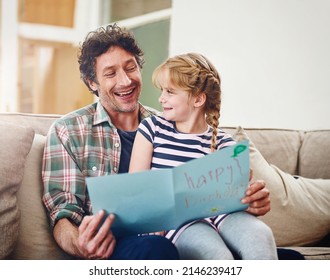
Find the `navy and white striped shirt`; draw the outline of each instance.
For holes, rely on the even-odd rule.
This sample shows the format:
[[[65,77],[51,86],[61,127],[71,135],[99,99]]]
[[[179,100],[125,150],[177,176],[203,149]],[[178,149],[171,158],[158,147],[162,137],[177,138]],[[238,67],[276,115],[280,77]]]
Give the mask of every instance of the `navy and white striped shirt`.
[[[140,124],[138,130],[145,138],[153,144],[154,151],[151,165],[151,169],[171,168],[182,164],[190,160],[202,157],[211,152],[212,127],[208,127],[207,131],[201,134],[189,134],[178,132],[175,127],[175,123],[167,120],[159,116],[153,116],[144,119]],[[218,129],[216,146],[218,150],[235,144],[235,142],[230,134],[228,134],[222,130]],[[182,232],[190,225],[195,222],[191,222],[178,229],[167,232],[166,237],[174,243]],[[219,216],[198,220],[210,224],[214,229],[219,229],[220,223],[226,215],[219,215]]]
[[[143,120],[140,124],[138,131],[144,135],[144,137],[153,144],[154,151],[151,165],[151,169],[169,168],[177,166],[193,159],[199,158],[211,153],[211,142],[213,129],[209,126],[208,130],[201,134],[189,134],[178,132],[175,127],[175,123],[158,116],[153,116]],[[233,137],[222,130],[218,128],[217,141],[216,146],[217,150],[235,144]]]

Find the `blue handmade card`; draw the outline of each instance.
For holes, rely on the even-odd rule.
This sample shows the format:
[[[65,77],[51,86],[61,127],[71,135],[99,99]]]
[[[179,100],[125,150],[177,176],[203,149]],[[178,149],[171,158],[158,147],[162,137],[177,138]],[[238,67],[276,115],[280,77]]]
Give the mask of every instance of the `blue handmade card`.
[[[111,230],[118,236],[154,232],[175,229],[188,222],[193,220],[246,209],[248,206],[239,202],[245,195],[249,180],[249,141],[242,141],[233,146],[227,147],[198,159],[192,160],[180,166],[169,169],[151,170],[128,174],[109,175],[98,177],[87,177],[86,181],[94,213],[102,209],[109,213],[114,213],[116,218]]]

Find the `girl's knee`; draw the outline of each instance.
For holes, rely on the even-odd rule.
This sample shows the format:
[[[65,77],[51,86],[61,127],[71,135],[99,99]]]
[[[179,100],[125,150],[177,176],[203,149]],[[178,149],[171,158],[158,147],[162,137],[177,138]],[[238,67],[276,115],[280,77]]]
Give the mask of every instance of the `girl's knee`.
[[[274,240],[274,236],[272,230],[267,224],[262,221],[258,219],[259,222],[256,225],[255,229],[258,234],[266,237],[272,240]]]

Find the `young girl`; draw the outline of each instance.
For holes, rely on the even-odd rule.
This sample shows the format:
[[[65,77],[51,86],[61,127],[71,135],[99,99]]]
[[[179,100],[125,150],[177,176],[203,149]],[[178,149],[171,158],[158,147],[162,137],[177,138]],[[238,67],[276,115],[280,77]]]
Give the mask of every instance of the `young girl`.
[[[142,121],[138,129],[133,148],[130,165],[130,173],[150,169],[171,168],[234,144],[235,143],[231,136],[218,128],[219,124],[221,97],[220,78],[216,69],[204,56],[194,53],[189,53],[170,58],[155,69],[152,77],[154,85],[162,91],[159,100],[162,106],[163,112],[162,116],[153,116]],[[276,246],[272,232],[268,226],[254,216],[244,211],[193,221],[176,230],[156,233],[164,235],[171,240],[177,246],[181,259],[277,259]]]

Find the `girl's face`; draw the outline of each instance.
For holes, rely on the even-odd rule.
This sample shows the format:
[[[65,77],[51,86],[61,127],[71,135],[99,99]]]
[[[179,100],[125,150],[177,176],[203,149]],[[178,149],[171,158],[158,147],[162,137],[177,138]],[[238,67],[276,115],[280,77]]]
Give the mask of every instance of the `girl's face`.
[[[188,91],[182,89],[171,83],[169,76],[169,69],[164,69],[159,77],[159,83],[161,87],[161,94],[159,98],[159,101],[163,109],[163,117],[168,120],[178,122],[183,122],[188,121],[194,109],[194,102],[195,98],[190,95]]]

